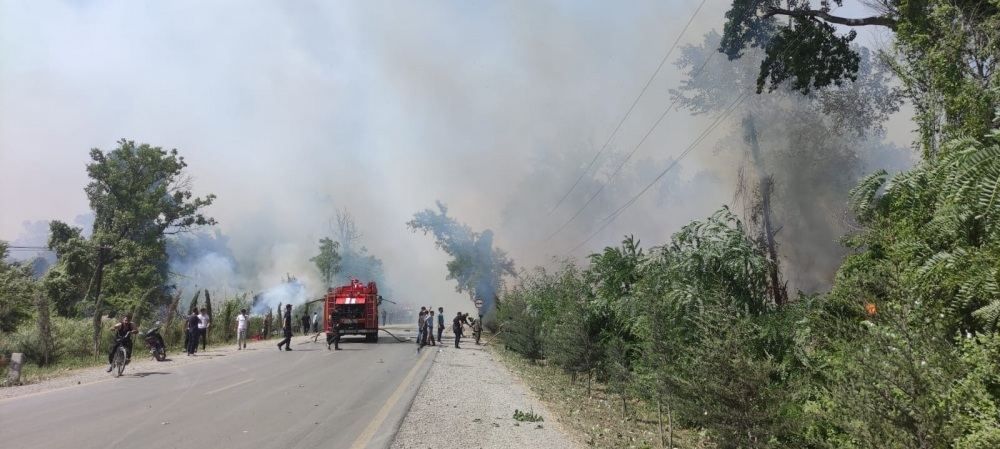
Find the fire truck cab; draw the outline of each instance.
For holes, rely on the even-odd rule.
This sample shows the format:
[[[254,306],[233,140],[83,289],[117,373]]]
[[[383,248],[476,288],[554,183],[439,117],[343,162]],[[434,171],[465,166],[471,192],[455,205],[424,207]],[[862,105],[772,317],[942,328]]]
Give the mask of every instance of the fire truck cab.
[[[325,331],[331,338],[335,332],[341,335],[365,335],[365,342],[378,343],[378,308],[379,298],[376,282],[370,282],[366,285],[353,278],[350,283],[346,285],[329,289],[324,301]],[[335,311],[340,325],[335,327],[331,318]]]

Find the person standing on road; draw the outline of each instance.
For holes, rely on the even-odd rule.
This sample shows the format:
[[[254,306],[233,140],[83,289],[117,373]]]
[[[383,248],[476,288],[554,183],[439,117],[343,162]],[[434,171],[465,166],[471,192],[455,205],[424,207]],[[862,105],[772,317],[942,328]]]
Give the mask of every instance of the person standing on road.
[[[290,344],[293,335],[292,324],[291,304],[287,304],[285,307],[286,309],[283,318],[283,333],[284,339],[278,343],[278,349],[281,350],[284,345],[286,351],[292,351]]]
[[[314,312],[313,316],[312,317],[312,332],[315,333],[319,333],[319,329],[318,312]]]
[[[428,341],[430,346],[436,346],[433,330],[434,326],[434,310],[429,310],[427,319],[425,322],[426,332]]]
[[[240,314],[236,317],[237,325],[236,329],[237,331],[237,350],[246,349],[247,327],[247,323],[248,319],[246,310],[241,308]]]
[[[473,322],[472,328],[475,340],[475,345],[480,345],[480,341],[482,334],[482,323],[483,317],[481,314],[478,319]]]
[[[201,321],[195,309],[192,311],[188,318],[186,325],[186,329],[189,336],[187,348],[187,355],[190,356],[196,354],[200,333],[198,327]]]
[[[461,312],[457,312],[456,316],[453,321],[453,331],[455,335],[455,348],[460,348],[460,340],[462,336],[462,327],[464,318]]]
[[[310,321],[309,317],[307,313],[304,313],[301,318],[301,327],[303,335],[305,335],[309,333],[310,325]]]
[[[327,336],[328,349],[329,351],[332,342],[334,350],[340,350],[339,346],[340,336],[340,317],[337,309],[333,308],[329,317],[330,331]]]
[[[209,317],[205,308],[201,308],[198,316],[199,320],[198,331],[199,335],[202,345],[202,351],[206,350],[207,340],[207,333],[210,322]]]
[[[437,336],[437,340],[440,344],[442,341],[443,331],[445,326],[445,322],[444,313],[443,307],[439,307],[438,312],[437,319],[438,331]]]
[[[425,327],[426,317],[426,311],[424,307],[422,307],[418,315],[417,331],[418,331],[417,341],[418,347],[418,353],[425,344],[426,331]]]

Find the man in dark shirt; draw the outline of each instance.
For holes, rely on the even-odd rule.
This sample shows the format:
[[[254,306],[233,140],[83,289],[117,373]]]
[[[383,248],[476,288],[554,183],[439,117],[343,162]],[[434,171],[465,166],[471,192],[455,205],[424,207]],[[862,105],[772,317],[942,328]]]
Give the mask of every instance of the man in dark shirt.
[[[458,312],[456,316],[453,320],[453,331],[455,335],[455,348],[460,348],[460,340],[462,336],[462,327],[464,320],[464,318],[461,312]]]
[[[335,350],[340,350],[339,346],[340,336],[339,329],[340,331],[340,319],[339,314],[336,308],[334,308],[330,315],[330,331],[327,335],[328,350],[330,350],[332,344]]]
[[[292,336],[292,317],[291,311],[292,307],[290,303],[285,306],[285,312],[283,318],[283,332],[284,338],[277,346],[280,351],[284,345],[286,351],[292,351],[290,344]]]
[[[437,316],[438,322],[438,337],[437,339],[440,344],[442,341],[443,331],[445,327],[445,323],[444,312],[443,307],[439,307]]]
[[[119,323],[116,323],[113,329],[115,340],[109,353],[109,367],[107,371],[111,372],[113,368],[113,360],[115,353],[121,345],[126,348],[126,364],[129,360],[132,352],[132,344],[131,335],[138,332],[138,331],[130,321],[131,315],[124,315]]]
[[[186,327],[188,336],[187,355],[193,355],[196,351],[200,335],[199,329],[198,328],[201,321],[196,310],[192,310],[186,322]]]

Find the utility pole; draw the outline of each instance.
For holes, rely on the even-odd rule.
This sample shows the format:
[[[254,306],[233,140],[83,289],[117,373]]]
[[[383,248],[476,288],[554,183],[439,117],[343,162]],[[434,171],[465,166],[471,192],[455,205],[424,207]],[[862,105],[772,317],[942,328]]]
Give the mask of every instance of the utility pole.
[[[751,151],[751,155],[758,177],[758,187],[761,197],[761,216],[763,237],[769,263],[768,272],[770,287],[775,304],[781,306],[787,302],[786,293],[783,286],[780,282],[778,262],[774,233],[771,221],[771,205],[770,198],[773,187],[773,178],[767,174],[761,157],[757,134],[753,119],[752,113],[748,112],[743,124]]]

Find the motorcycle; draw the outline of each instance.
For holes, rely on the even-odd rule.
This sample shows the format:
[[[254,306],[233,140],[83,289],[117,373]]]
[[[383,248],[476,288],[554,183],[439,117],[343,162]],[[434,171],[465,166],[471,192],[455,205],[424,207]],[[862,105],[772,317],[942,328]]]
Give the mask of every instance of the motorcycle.
[[[154,327],[148,330],[144,335],[144,340],[150,350],[151,355],[158,361],[162,361],[166,360],[166,355],[164,339],[159,333],[160,323],[156,322]]]

